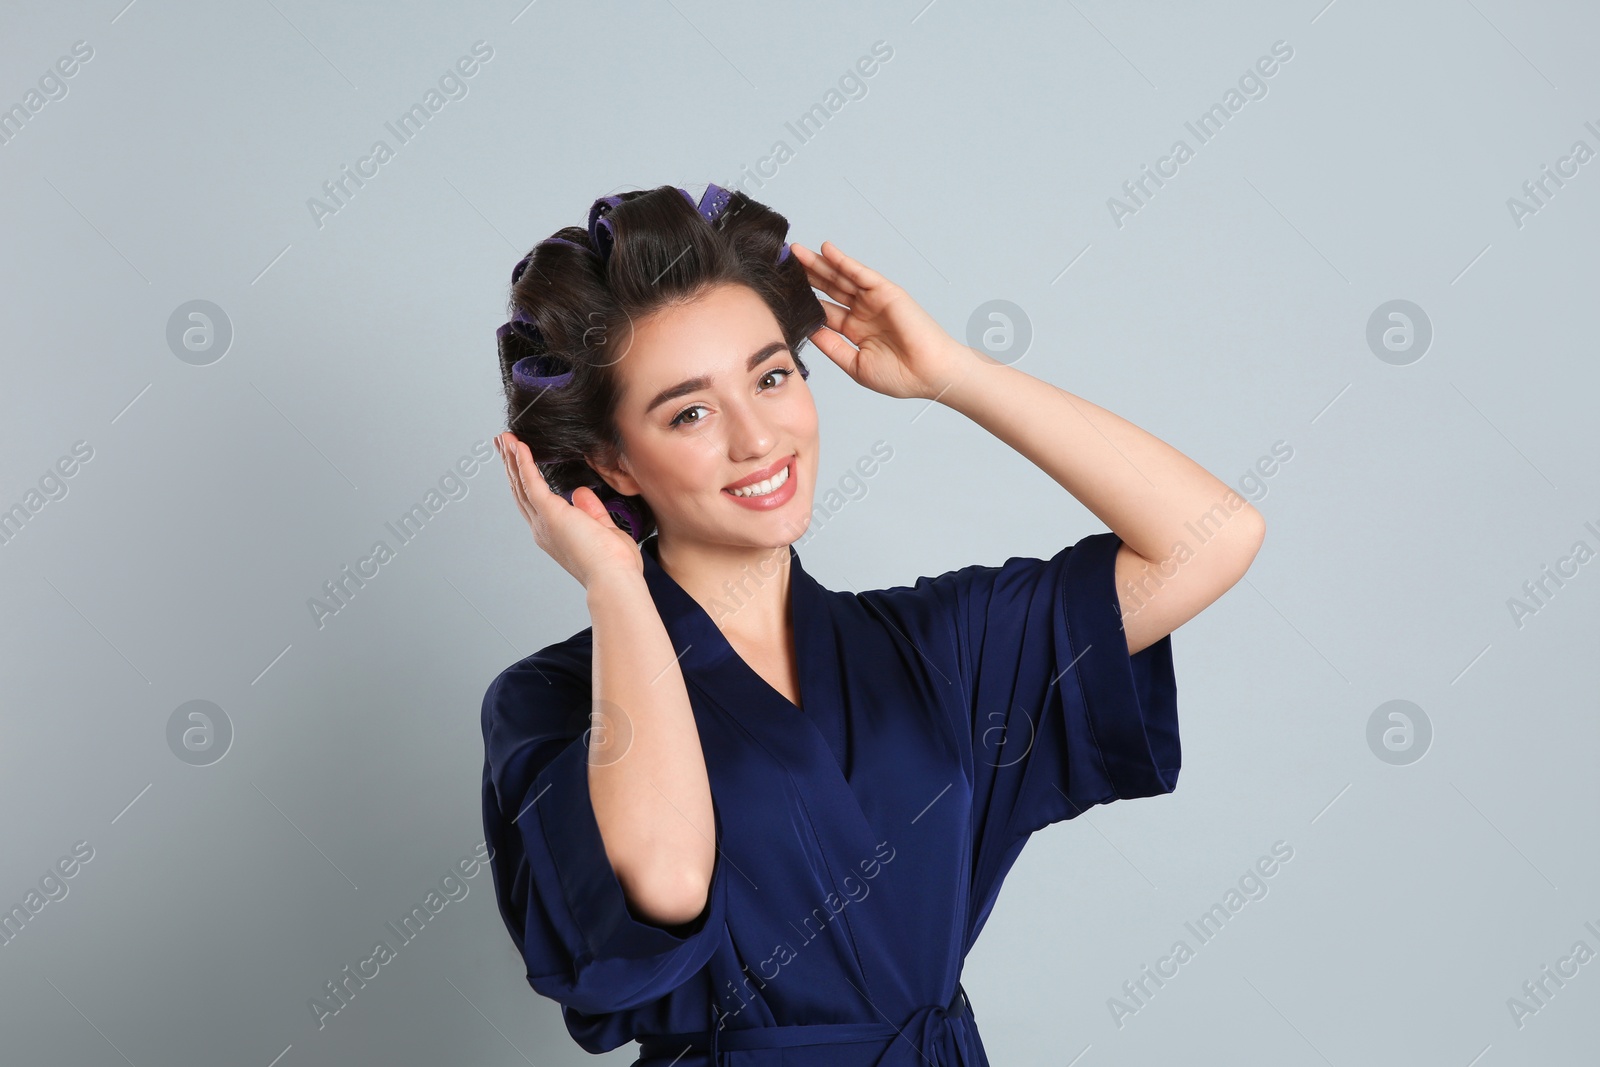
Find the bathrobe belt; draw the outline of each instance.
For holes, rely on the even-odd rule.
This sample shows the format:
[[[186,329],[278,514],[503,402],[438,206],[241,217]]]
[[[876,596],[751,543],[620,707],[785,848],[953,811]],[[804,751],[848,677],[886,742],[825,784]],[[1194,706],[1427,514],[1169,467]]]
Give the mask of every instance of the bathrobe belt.
[[[930,1005],[920,1008],[898,1026],[887,1021],[852,1023],[783,1025],[742,1029],[713,1028],[707,1031],[639,1037],[642,1059],[662,1057],[668,1062],[690,1050],[710,1051],[714,1067],[731,1067],[739,1062],[725,1054],[748,1050],[815,1046],[907,1040],[935,1067],[977,1067],[952,1024],[958,1025],[969,1035],[973,1015],[963,987],[958,983],[948,1005]]]

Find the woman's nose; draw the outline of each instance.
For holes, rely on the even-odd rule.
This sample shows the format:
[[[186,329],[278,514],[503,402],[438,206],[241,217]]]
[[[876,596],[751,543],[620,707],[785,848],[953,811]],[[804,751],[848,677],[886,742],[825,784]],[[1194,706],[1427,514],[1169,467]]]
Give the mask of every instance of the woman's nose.
[[[727,410],[727,424],[729,428],[728,446],[731,458],[740,459],[759,458],[770,451],[775,441],[775,433],[760,414],[746,405],[737,405]]]

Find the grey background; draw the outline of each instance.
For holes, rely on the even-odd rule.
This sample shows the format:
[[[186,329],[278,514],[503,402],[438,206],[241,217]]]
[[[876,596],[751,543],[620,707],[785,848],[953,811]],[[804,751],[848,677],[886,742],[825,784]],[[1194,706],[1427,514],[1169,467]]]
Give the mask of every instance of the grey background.
[[[317,4],[296,0],[221,5],[117,1],[0,9],[0,106],[18,102],[79,39],[94,54],[0,151],[4,388],[0,409],[0,508],[16,506],[80,440],[94,452],[1,550],[0,903],[16,904],[78,840],[94,854],[0,955],[0,1012],[6,1064],[587,1064],[552,1004],[530,991],[483,874],[322,1030],[307,1003],[481,842],[479,700],[500,668],[588,624],[580,587],[536,548],[493,461],[321,629],[306,604],[471,452],[503,427],[494,345],[512,265],[529,246],[618,189],[735,182],[782,138],[795,155],[751,193],[786,214],[808,247],[829,239],[904,286],[957,337],[981,303],[1005,298],[1025,310],[1034,339],[1015,365],[1125,416],[1243,489],[1268,518],[1268,540],[1247,578],[1174,637],[1185,760],[1174,795],[1102,808],[1037,834],[1014,871],[964,973],[993,1063],[1566,1064],[1596,1060],[1600,962],[1590,962],[1519,1028],[1506,1002],[1600,925],[1595,630],[1600,564],[1587,564],[1519,627],[1507,602],[1600,525],[1592,440],[1597,160],[1518,227],[1506,202],[1580,140],[1600,149],[1595,9],[1575,2],[930,4]],[[1103,526],[1038,470],[957,413],[870,393],[808,349],[823,427],[823,487],[883,439],[895,455],[802,549],[806,567],[830,588],[875,588],[1013,555],[1045,556]],[[320,228],[306,204],[481,39],[494,56]],[[1295,850],[1266,888],[1119,1028],[1107,1003],[1169,949],[1278,840]],[[1396,367],[1367,346],[1368,316],[1393,298],[1416,302],[1435,332],[1423,358]],[[234,731],[224,759],[191,767],[168,746],[173,710],[196,698],[218,704]],[[1393,766],[1368,746],[1368,720],[1388,700],[1414,701],[1433,729],[1424,758]],[[202,298],[222,308],[234,334],[223,358],[195,367],[168,346],[173,311]],[[1282,39],[1294,53],[1207,145],[1184,129]],[[895,52],[808,144],[786,130],[882,39]],[[1119,228],[1106,202],[1182,137],[1196,155]],[[1279,441],[1294,453],[1257,484],[1243,481]]]

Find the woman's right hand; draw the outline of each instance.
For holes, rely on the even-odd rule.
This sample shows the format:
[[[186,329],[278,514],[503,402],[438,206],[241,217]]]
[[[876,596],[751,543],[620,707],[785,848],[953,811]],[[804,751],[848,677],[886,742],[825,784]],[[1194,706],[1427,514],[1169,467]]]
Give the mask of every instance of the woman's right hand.
[[[514,433],[504,432],[494,439],[505,463],[513,494],[539,546],[587,589],[595,578],[617,571],[643,574],[642,552],[630,533],[618,526],[596,493],[586,486],[575,490],[571,504],[549,487],[527,447]]]

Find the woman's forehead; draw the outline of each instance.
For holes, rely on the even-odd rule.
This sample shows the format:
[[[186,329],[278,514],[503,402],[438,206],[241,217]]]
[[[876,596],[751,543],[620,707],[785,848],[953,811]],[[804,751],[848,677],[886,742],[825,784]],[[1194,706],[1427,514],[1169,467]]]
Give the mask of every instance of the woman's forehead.
[[[777,321],[771,310],[757,293],[745,286],[728,284],[716,287],[692,299],[671,303],[641,321],[635,332],[658,342],[665,342],[664,347],[670,349],[674,342],[702,345],[720,342],[739,348],[757,333],[777,329]]]
[[[778,323],[763,301],[748,288],[738,288],[749,297],[748,301],[734,294],[722,300],[714,297],[666,309],[638,324],[623,359],[618,362],[628,383],[643,390],[668,387],[686,379],[705,375],[719,382],[729,375],[741,380],[750,357],[764,347],[784,340]]]

